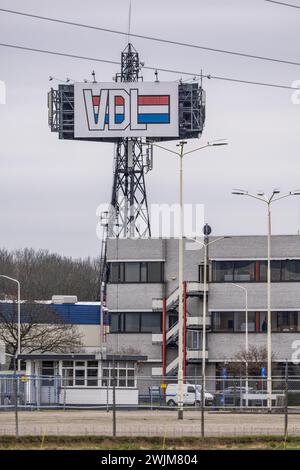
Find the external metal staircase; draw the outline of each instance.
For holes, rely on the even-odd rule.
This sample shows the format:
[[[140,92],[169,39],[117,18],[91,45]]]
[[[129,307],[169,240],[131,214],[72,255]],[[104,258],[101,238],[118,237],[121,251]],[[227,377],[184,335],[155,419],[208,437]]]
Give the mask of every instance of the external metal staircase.
[[[198,363],[202,361],[202,350],[195,350],[187,348],[186,354],[186,358],[188,363]],[[178,356],[177,356],[167,365],[166,370],[166,374],[168,375],[172,375],[176,373],[178,368]],[[206,360],[208,357],[208,353],[206,350],[205,356]]]
[[[198,363],[202,361],[202,342],[203,318],[202,316],[193,316],[186,314],[185,318],[186,322],[185,326],[186,330],[186,348],[185,357],[186,363]],[[169,311],[174,310],[178,307],[179,299],[179,288],[176,288],[168,297],[165,301],[162,299],[152,299],[152,311],[164,311],[165,315]],[[164,334],[152,334],[152,344],[161,344],[164,349],[168,345],[178,345],[179,325],[177,321],[169,330],[165,332],[165,341],[164,338]],[[185,282],[185,298],[192,297],[202,297],[204,292],[208,292],[208,287],[204,288],[204,284],[196,282]],[[178,368],[178,355],[168,364],[165,363],[165,374],[170,375],[175,374]],[[209,328],[211,324],[211,320],[209,316],[206,316],[205,328]],[[155,375],[163,375],[163,368],[155,368]],[[206,358],[209,356],[206,350]],[[164,355],[166,358],[166,353]]]
[[[202,297],[204,292],[208,292],[208,285],[206,288],[203,283],[193,282],[186,282],[186,295],[189,297]],[[178,306],[179,296],[179,288],[177,287],[168,297],[166,300],[166,305],[167,311],[174,309]],[[152,299],[152,311],[162,311],[163,307],[163,299]]]

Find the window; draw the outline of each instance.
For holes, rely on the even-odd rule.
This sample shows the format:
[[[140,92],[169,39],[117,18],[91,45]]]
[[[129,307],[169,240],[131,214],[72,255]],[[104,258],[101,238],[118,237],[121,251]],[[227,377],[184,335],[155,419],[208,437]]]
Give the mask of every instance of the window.
[[[133,361],[121,361],[117,362],[109,361],[103,363],[102,374],[102,387],[112,387],[114,378],[115,378],[115,387],[122,387],[126,388],[135,387],[135,365]]]
[[[280,282],[282,279],[282,263],[285,263],[280,260],[271,260],[271,278],[272,282]],[[259,261],[260,269],[260,274],[259,281],[264,282],[268,281],[267,280],[267,261]]]
[[[267,261],[263,260],[257,260],[255,261],[212,261],[212,276],[213,282],[267,282]],[[300,260],[271,260],[271,278],[272,282],[283,282],[287,281],[294,282],[300,282]],[[204,276],[200,268],[200,279]]]
[[[233,332],[234,330],[234,313],[232,312],[214,312],[212,315],[212,327],[213,331],[228,332]]]
[[[234,329],[235,332],[245,332],[246,330],[246,316],[245,312],[235,312],[235,316]],[[248,332],[255,332],[255,321],[256,317],[254,312],[248,312]]]
[[[200,331],[192,330],[187,330],[187,345],[188,349],[195,350],[202,350],[202,334]]]
[[[260,312],[259,315],[259,331],[264,333],[267,332],[267,313],[265,312]]]
[[[111,313],[110,316],[110,331],[111,333],[115,333],[121,331],[120,326],[120,314],[118,313]]]
[[[163,283],[163,262],[111,262],[109,271],[110,273],[109,279],[110,283]]]
[[[70,387],[94,387],[98,387],[98,361],[63,361],[62,366],[63,386]]]
[[[233,281],[233,262],[229,261],[213,261],[212,265],[213,271],[213,282],[228,282]]]
[[[85,384],[85,362],[83,361],[75,361],[75,365],[74,369],[75,375],[75,385],[80,386],[84,386]]]
[[[98,362],[96,361],[87,361],[87,386],[98,386]]]
[[[52,361],[42,361],[42,372],[41,370],[42,375],[49,376],[54,376],[55,374],[55,370],[56,362]]]
[[[299,331],[298,324],[298,312],[272,312],[272,331],[285,332],[295,331]]]
[[[140,281],[142,283],[147,283],[147,263],[145,262],[141,262],[143,263],[140,263],[141,276]]]
[[[213,278],[213,282],[228,282],[237,281],[242,282],[255,281],[255,262],[249,261],[213,261],[212,266]]]
[[[110,281],[113,283],[117,283],[121,281],[120,276],[120,263],[110,263]]]
[[[52,386],[54,385],[54,381],[51,377],[55,376],[57,373],[57,362],[55,361],[42,361],[41,376],[45,376],[42,380],[42,385],[45,386]]]
[[[161,319],[161,314],[159,313],[142,313],[141,316],[141,332],[158,333],[162,331]]]
[[[148,282],[162,282],[162,263],[160,262],[149,262],[148,265]]]
[[[283,281],[300,281],[300,260],[286,260],[284,263],[282,276],[283,274]]]
[[[271,263],[271,281],[274,282],[280,282],[282,279],[282,261],[278,260],[272,260]],[[267,276],[264,278],[267,279]],[[267,261],[265,264],[267,265]]]
[[[245,316],[245,312],[212,312],[212,331],[219,332],[244,333],[246,328]],[[271,312],[271,318],[272,332],[300,332],[300,312],[284,312]],[[267,333],[267,312],[248,312],[248,333]]]
[[[158,312],[120,312],[116,313],[110,313],[110,329],[111,333],[160,333],[162,330],[162,314]]]
[[[246,315],[244,311],[242,312],[213,312],[212,317],[213,331],[218,332],[229,332],[244,333],[246,330]],[[256,312],[248,312],[248,332],[255,332],[256,328]]]
[[[125,331],[128,332],[139,332],[140,330],[140,314],[138,313],[126,313],[125,316]]]
[[[234,264],[234,281],[241,282],[254,281],[255,279],[255,262],[245,261],[235,261]]]
[[[125,263],[125,283],[136,283],[140,282],[140,263]]]
[[[78,386],[84,386],[85,384],[85,368],[79,368],[79,366],[77,366],[77,367],[75,370],[75,385]]]

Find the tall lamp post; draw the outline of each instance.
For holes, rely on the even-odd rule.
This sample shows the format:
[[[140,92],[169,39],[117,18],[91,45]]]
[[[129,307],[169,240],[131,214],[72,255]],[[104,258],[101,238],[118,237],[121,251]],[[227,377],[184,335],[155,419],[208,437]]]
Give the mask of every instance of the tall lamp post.
[[[18,357],[21,353],[21,323],[20,304],[21,300],[20,299],[20,282],[16,279],[13,278],[6,275],[0,275],[0,278],[4,278],[16,283],[17,284],[18,306],[17,320],[18,324],[17,345],[17,351]],[[18,370],[20,370],[20,359],[18,359]]]
[[[272,355],[271,330],[272,326],[271,321],[271,251],[272,217],[271,208],[272,203],[276,202],[282,199],[293,196],[300,196],[300,190],[292,191],[281,196],[278,189],[273,190],[271,196],[267,196],[263,191],[256,194],[251,194],[247,191],[238,189],[232,191],[232,195],[246,196],[253,198],[266,204],[267,206],[267,223],[268,227],[267,244],[267,405],[270,412],[272,408]]]
[[[249,343],[249,336],[248,331],[249,333],[248,326],[248,292],[247,288],[238,284],[234,283],[225,283],[225,285],[234,287],[244,291],[245,295],[245,342],[246,362],[246,406],[248,406],[248,363]]]
[[[229,145],[225,142],[218,141],[210,142],[203,146],[186,152],[184,152],[184,147],[187,143],[187,141],[182,141],[176,146],[179,148],[179,152],[167,148],[153,142],[151,142],[151,145],[173,154],[180,158],[179,190],[180,194],[180,224],[179,247],[179,267],[178,265],[179,273],[178,277],[179,285],[179,300],[178,323],[179,330],[178,335],[178,419],[183,420],[183,406],[184,402],[183,397],[183,361],[184,355],[183,346],[184,330],[183,332],[184,322],[183,275],[184,262],[183,255],[183,243],[184,221],[183,189],[183,158],[188,155],[206,148]]]

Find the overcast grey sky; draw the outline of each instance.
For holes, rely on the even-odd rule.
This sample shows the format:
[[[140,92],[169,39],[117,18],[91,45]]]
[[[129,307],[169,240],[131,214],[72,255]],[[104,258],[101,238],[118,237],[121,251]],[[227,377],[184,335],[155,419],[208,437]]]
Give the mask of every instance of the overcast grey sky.
[[[0,47],[0,78],[7,84],[7,105],[0,105],[0,246],[10,249],[26,247],[42,248],[77,257],[99,254],[100,244],[96,237],[96,209],[99,204],[111,200],[113,146],[109,144],[59,141],[56,134],[51,134],[47,125],[47,92],[50,87],[49,75],[81,81],[95,69],[98,81],[110,81],[117,70],[116,66],[13,50]],[[291,104],[291,91],[206,80],[204,84],[207,94],[207,119],[202,142],[216,138],[227,138],[231,146],[217,149],[209,149],[190,157],[185,163],[185,198],[187,202],[205,203],[206,221],[212,225],[214,234],[260,234],[266,231],[264,205],[230,195],[233,187],[270,191],[277,186],[284,191],[299,188],[300,106]],[[281,7],[259,0],[132,0],[132,32],[250,53],[300,61],[299,38],[300,10]],[[133,43],[146,65],[213,74],[289,85],[300,77],[300,67],[258,61],[134,39]],[[119,61],[121,51],[126,45],[126,37],[26,18],[0,12],[0,42],[5,42]],[[129,0],[21,0],[2,0],[1,7],[123,30],[127,29]],[[149,203],[173,203],[177,201],[178,162],[170,155],[155,150],[154,170],[146,176]],[[300,199],[292,198],[274,205],[274,233],[297,233],[300,228]],[[177,80],[177,75],[160,73],[159,80]],[[154,80],[153,72],[144,70],[144,80]],[[189,146],[196,146],[200,142],[192,141]]]

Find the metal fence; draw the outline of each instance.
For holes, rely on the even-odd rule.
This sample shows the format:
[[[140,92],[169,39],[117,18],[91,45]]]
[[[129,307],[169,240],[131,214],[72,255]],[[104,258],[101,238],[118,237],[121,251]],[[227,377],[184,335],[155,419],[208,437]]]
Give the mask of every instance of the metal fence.
[[[69,378],[64,379],[60,376],[28,376],[24,375],[2,374],[0,378],[0,410],[7,410],[14,407],[16,402],[20,409],[36,409],[45,407],[64,408],[104,408],[111,407],[113,403],[113,391],[115,391],[115,405],[119,408],[164,408],[171,409],[177,407],[179,390],[176,376],[169,377],[163,381],[158,378],[139,376],[127,387],[128,381],[124,380],[124,385],[122,378],[106,380],[94,378],[90,382],[81,378],[70,386]],[[267,382],[265,378],[257,377],[231,377],[222,378],[214,377],[206,377],[204,383],[204,394],[202,394],[202,377],[187,377],[183,384],[184,407],[192,409],[202,407],[202,398],[204,398],[203,407],[207,410],[214,410],[229,409],[238,410],[265,409],[268,405]],[[281,409],[287,404],[291,408],[300,409],[300,377],[273,377],[272,382],[272,410]]]
[[[60,406],[63,402],[61,396],[62,390],[61,383],[62,385],[61,377],[57,376],[32,376],[7,374],[7,375],[0,375],[0,410],[8,410],[15,407],[17,404],[19,409],[38,409],[43,406],[54,407]]]
[[[204,381],[198,377],[187,377],[183,385],[183,420],[178,420],[178,386],[176,377],[170,377],[163,381],[159,378],[141,376],[135,377],[134,386],[124,386],[122,377],[104,382],[93,377],[92,386],[88,386],[88,381],[81,378],[71,386],[69,381],[59,376],[31,376],[7,374],[0,376],[0,434],[59,434],[140,435],[195,436],[273,434],[300,434],[300,377],[272,377],[272,401],[269,407],[266,379],[261,377],[206,377]]]

